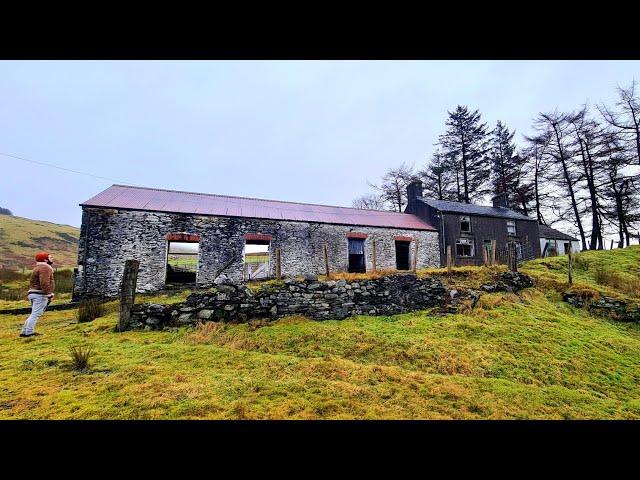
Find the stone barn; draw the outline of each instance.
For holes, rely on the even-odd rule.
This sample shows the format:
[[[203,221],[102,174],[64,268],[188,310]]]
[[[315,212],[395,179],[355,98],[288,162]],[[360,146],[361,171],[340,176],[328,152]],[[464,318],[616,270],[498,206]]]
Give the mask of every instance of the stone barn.
[[[413,214],[258,199],[118,185],[113,185],[82,204],[82,221],[73,298],[117,296],[127,258],[140,260],[137,292],[160,290],[174,284],[209,286],[223,279],[234,282],[241,282],[257,278],[273,278],[276,273],[276,258],[280,259],[281,275],[288,278],[308,274],[316,275],[325,273],[325,248],[330,271],[366,272],[375,269],[410,270],[415,263],[416,268],[437,267],[440,261],[437,231],[429,222]]]

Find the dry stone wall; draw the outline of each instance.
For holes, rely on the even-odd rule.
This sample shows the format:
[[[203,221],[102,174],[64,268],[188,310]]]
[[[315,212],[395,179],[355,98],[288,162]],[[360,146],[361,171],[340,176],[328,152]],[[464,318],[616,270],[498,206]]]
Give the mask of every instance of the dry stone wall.
[[[390,315],[444,305],[451,296],[438,278],[419,278],[409,273],[386,276],[378,279],[349,282],[344,280],[334,281],[318,281],[310,276],[305,280],[287,280],[274,285],[266,285],[255,291],[244,285],[230,284],[217,285],[209,291],[190,295],[184,303],[172,305],[142,304],[134,306],[130,329],[159,329],[167,327],[193,324],[204,321],[232,321],[241,322],[256,318],[276,318],[289,315],[302,315],[316,320],[333,319],[343,319],[349,316],[361,314],[376,315]]]

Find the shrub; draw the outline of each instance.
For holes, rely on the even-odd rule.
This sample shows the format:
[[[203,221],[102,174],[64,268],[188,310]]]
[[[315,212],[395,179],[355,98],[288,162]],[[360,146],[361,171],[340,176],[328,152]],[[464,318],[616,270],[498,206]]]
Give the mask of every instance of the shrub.
[[[70,347],[69,349],[72,361],[72,369],[79,371],[87,371],[89,367],[89,360],[92,354],[93,347],[92,345],[88,346],[75,345]]]
[[[88,299],[80,302],[79,307],[77,313],[77,319],[80,323],[84,322],[88,322],[105,315],[106,313],[104,305],[98,300],[94,299]]]

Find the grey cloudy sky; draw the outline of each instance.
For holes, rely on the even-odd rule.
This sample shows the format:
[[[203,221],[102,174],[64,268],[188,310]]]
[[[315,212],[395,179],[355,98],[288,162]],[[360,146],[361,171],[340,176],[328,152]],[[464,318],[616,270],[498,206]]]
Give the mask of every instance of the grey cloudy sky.
[[[376,180],[387,168],[404,162],[418,166],[425,162],[444,127],[447,112],[459,104],[479,109],[491,127],[500,119],[520,134],[529,132],[532,118],[540,111],[578,108],[583,102],[613,101],[616,84],[625,85],[640,77],[640,61],[118,61],[0,61],[0,151],[142,186],[347,206],[356,197],[368,191],[366,180]],[[80,204],[112,183],[0,156],[0,206],[11,209],[15,215],[80,226]]]

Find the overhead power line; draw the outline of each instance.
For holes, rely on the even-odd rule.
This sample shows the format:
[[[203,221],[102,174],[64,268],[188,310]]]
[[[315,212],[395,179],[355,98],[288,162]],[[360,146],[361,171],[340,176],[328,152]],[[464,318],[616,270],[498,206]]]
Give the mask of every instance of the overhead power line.
[[[0,155],[17,159],[31,163],[35,164],[49,167],[68,172],[87,176],[120,184],[134,185],[128,182],[125,182],[111,178],[71,169],[48,163],[38,161],[15,155],[0,152]]]

